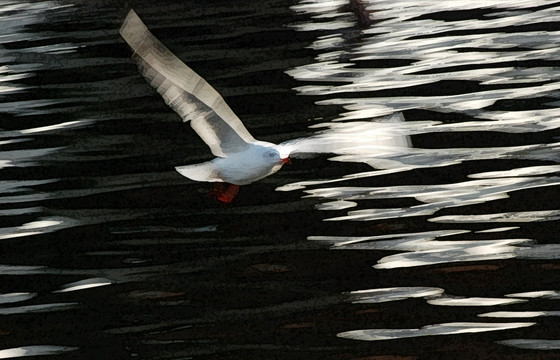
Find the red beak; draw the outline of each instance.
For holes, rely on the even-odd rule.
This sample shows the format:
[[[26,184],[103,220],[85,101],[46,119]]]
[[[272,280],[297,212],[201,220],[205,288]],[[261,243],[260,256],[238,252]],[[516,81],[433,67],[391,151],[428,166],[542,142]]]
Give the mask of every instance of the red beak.
[[[288,157],[286,158],[281,159],[281,164],[291,164],[291,159]]]

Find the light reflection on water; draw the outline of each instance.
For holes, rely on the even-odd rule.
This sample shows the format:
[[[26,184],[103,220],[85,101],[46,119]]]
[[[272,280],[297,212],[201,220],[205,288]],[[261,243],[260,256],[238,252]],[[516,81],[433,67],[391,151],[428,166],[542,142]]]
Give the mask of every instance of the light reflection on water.
[[[467,241],[455,240],[446,241],[442,240],[435,240],[439,237],[458,234],[462,231],[455,231],[448,234],[442,233],[394,234],[386,237],[382,236],[363,237],[357,238],[349,237],[311,236],[308,240],[334,242],[333,248],[340,250],[383,250],[404,251],[406,252],[382,257],[374,268],[381,269],[387,269],[405,267],[421,266],[468,261],[480,261],[496,259],[506,259],[516,257],[516,251],[523,248],[519,246],[529,246],[532,242],[528,239],[472,240]],[[392,238],[392,240],[383,240],[387,238]],[[551,258],[556,257],[552,253]]]
[[[305,167],[315,161],[309,158],[247,190],[233,207],[219,207],[198,193],[204,185],[187,183],[171,169],[177,160],[197,162],[208,151],[190,138],[172,143],[174,126],[160,131],[154,124],[173,124],[174,115],[157,101],[155,96],[134,71],[125,51],[117,56],[100,48],[121,46],[117,31],[120,19],[112,15],[94,30],[41,31],[49,19],[77,16],[68,2],[1,3],[0,112],[7,127],[0,132],[0,168],[6,172],[0,184],[1,241],[9,255],[0,264],[0,276],[23,279],[22,286],[6,282],[0,295],[0,314],[8,319],[36,314],[81,318],[90,307],[101,312],[134,304],[129,312],[115,313],[91,333],[142,337],[139,348],[190,341],[194,344],[174,355],[216,354],[225,349],[255,349],[270,339],[255,338],[253,325],[274,337],[279,330],[314,328],[313,320],[298,320],[301,313],[334,312],[341,303],[367,311],[400,313],[410,304],[422,304],[410,325],[380,320],[367,325],[368,317],[351,309],[312,340],[339,338],[368,341],[500,331],[499,344],[522,349],[558,350],[558,340],[533,339],[532,330],[559,315],[552,309],[560,291],[544,280],[501,288],[501,270],[516,261],[529,272],[560,258],[560,247],[539,231],[559,221],[560,210],[543,195],[536,209],[531,199],[512,203],[509,199],[550,193],[558,187],[559,72],[560,31],[538,26],[560,20],[559,7],[544,1],[472,1],[465,3],[399,0],[366,5],[377,21],[367,30],[356,29],[354,16],[344,8],[344,2],[301,1],[290,9],[297,14],[274,31],[307,33],[305,45],[316,57],[307,63],[273,60],[240,65],[260,50],[253,42],[230,54],[231,67],[209,72],[225,94],[249,97],[262,91],[275,95],[283,85],[235,85],[228,72],[258,79],[263,68],[279,68],[294,80],[294,91],[315,102],[306,134],[295,136],[276,124],[272,127],[248,110],[247,126],[283,139],[302,138],[297,145],[312,155],[328,153],[329,161],[320,175]],[[206,37],[218,46],[201,51],[200,35],[177,31],[175,23],[157,7],[148,7],[148,23],[163,15],[170,23],[155,26],[187,62],[220,59],[229,40],[255,36],[255,28],[247,27],[230,34],[218,33],[240,25],[237,16]],[[30,338],[4,335],[18,344],[2,346],[0,358],[62,354],[89,345],[59,337],[57,345],[32,345]],[[483,268],[484,276],[499,280],[465,289],[434,274],[436,269],[477,274],[478,264],[496,264],[496,270]],[[318,246],[346,252],[337,268],[327,260],[307,271],[293,259]],[[469,9],[486,11],[476,19],[454,19],[446,11],[464,12]],[[57,71],[85,72],[86,81],[69,81]],[[326,220],[318,225],[298,228],[300,218]],[[350,273],[356,262],[365,264],[366,275]],[[256,320],[265,318],[285,321],[265,327]],[[434,308],[446,315],[444,321],[430,318]],[[337,109],[325,118],[314,113],[330,107]],[[473,309],[474,316],[452,312],[454,308]],[[302,123],[300,109],[291,109],[290,116]],[[208,19],[194,17],[191,32]],[[195,42],[194,51],[180,46],[182,40]],[[208,326],[228,328],[207,336]],[[205,341],[219,344],[212,350],[202,350]],[[52,281],[39,285],[31,281],[36,278]],[[279,353],[290,347],[272,344]],[[101,52],[92,57],[88,46]],[[98,296],[103,306],[90,303]],[[261,18],[250,13],[243,19]],[[44,75],[44,83],[33,82]],[[281,111],[273,119],[286,117]]]
[[[286,73],[307,84],[295,88],[302,95],[327,97],[316,104],[342,106],[346,111],[336,121],[350,122],[415,109],[456,114],[457,121],[445,123],[427,118],[403,122],[384,131],[400,136],[412,136],[414,145],[414,135],[461,132],[481,132],[526,133],[558,129],[557,102],[540,101],[539,109],[502,111],[498,104],[505,99],[557,99],[560,82],[557,67],[510,66],[511,62],[554,61],[559,52],[559,32],[549,32],[541,38],[542,31],[502,32],[502,28],[559,19],[558,7],[545,8],[539,11],[521,11],[526,7],[539,6],[533,3],[516,1],[499,4],[500,8],[509,7],[509,11],[490,12],[480,19],[451,21],[431,20],[431,13],[457,9],[452,3],[397,1],[369,6],[381,21],[365,32],[366,36],[360,42],[350,43],[345,38],[345,25],[340,19],[316,23],[315,19],[296,26],[301,31],[327,30],[340,32],[318,38],[310,47],[321,52],[313,63],[294,68]],[[405,176],[414,169],[440,167],[457,168],[458,164],[468,161],[526,159],[558,162],[558,142],[518,146],[462,148],[439,147],[428,149],[409,147],[390,153],[375,151],[340,155],[330,159],[336,161],[365,163],[379,170],[357,174],[350,174],[338,179],[311,180],[285,185],[278,190],[304,190],[310,197],[328,200],[316,208],[325,211],[348,211],[345,216],[327,217],[327,221],[376,221],[409,217],[428,217],[428,221],[439,224],[475,224],[549,222],[559,220],[559,210],[514,211],[480,214],[433,215],[446,209],[457,207],[467,212],[470,206],[508,199],[511,193],[536,188],[558,186],[558,165],[551,164],[469,174],[471,180],[449,183],[370,187],[357,186],[327,187],[332,184],[400,172]],[[510,239],[506,233],[519,227],[481,230],[478,234],[504,234],[498,239],[457,240],[456,236],[469,230],[365,236],[309,236],[309,240],[331,243],[334,250],[392,250],[400,253],[382,257],[374,267],[378,269],[391,269],[470,261],[484,261],[513,258],[556,259],[558,255],[555,245],[540,245],[529,239]],[[339,333],[340,337],[365,341],[500,330],[531,326],[536,323],[512,323],[455,323],[431,325],[418,329],[379,329],[355,330]],[[428,304],[442,306],[491,306],[516,304],[527,300],[507,298],[445,297],[440,292],[428,293]],[[443,84],[447,81],[467,81],[477,86],[449,95],[443,93],[411,95],[428,84]],[[355,291],[353,296],[364,296],[360,302],[381,302],[401,299],[401,288]],[[367,206],[367,200],[392,200],[396,198],[413,198],[421,204],[395,208]],[[338,3],[327,9],[315,2],[303,1],[293,9],[317,15],[336,11]],[[368,60],[406,59],[406,64],[373,69],[361,66]],[[545,349],[547,345],[527,340],[508,340],[501,343],[526,348]],[[335,98],[339,94],[364,93],[369,91],[373,96]],[[459,8],[493,7],[487,1],[482,4],[475,1]],[[483,316],[514,317],[515,312],[498,312]],[[385,96],[383,91],[392,91],[400,95]],[[441,236],[454,236],[453,240],[440,240]],[[508,88],[490,88],[499,84]],[[393,89],[403,89],[402,96]],[[407,297],[417,297],[414,291]]]
[[[329,99],[318,101],[319,105],[341,105],[350,111],[337,120],[354,120],[412,109],[426,109],[475,115],[479,120],[446,124],[430,121],[408,121],[385,131],[400,136],[437,132],[476,131],[529,132],[558,128],[558,110],[545,108],[528,111],[485,111],[499,100],[549,95],[556,96],[559,83],[555,68],[499,67],[503,62],[552,59],[558,52],[558,33],[548,32],[546,39],[535,36],[541,32],[506,33],[493,30],[504,26],[529,24],[534,20],[551,19],[559,17],[556,6],[532,12],[488,14],[486,19],[443,22],[422,18],[422,14],[448,10],[445,5],[428,2],[424,3],[397,1],[375,12],[379,19],[386,19],[365,32],[369,36],[356,45],[344,46],[343,42],[333,42],[327,47],[324,38],[319,39],[321,51],[339,51],[325,61],[302,66],[287,72],[294,78],[307,81],[337,83],[342,85],[307,85],[296,88],[303,95],[329,95],[410,87],[446,80],[477,81],[482,90],[451,95]],[[558,178],[548,175],[558,171],[558,165],[548,165],[469,175],[473,180],[458,183],[368,188],[362,187],[315,188],[305,190],[310,196],[332,200],[317,208],[321,210],[341,210],[360,206],[360,200],[405,198],[411,197],[425,204],[405,208],[369,208],[349,211],[348,215],[326,219],[332,221],[368,221],[416,216],[429,216],[443,209],[473,205],[508,198],[510,192],[558,185]],[[405,149],[388,154],[376,151],[336,156],[332,160],[346,162],[364,162],[376,168],[406,172],[416,168],[448,167],[465,161],[507,159],[557,160],[557,143],[521,146],[476,148]],[[484,259],[513,257],[513,248],[487,248],[483,258],[471,252],[443,250],[448,244],[437,240],[427,254],[421,254],[414,247],[409,260],[398,254],[400,266],[426,265],[443,261],[478,261]],[[435,217],[427,220],[440,223],[472,223],[552,221],[557,220],[557,210],[513,212],[479,215],[453,215]],[[360,68],[353,63],[365,60],[399,58],[413,60],[409,65],[377,69]],[[302,182],[283,186],[280,190],[295,190],[303,187],[355,179],[350,174],[342,179]],[[314,2],[303,2],[293,10],[314,13],[321,13],[328,10]],[[453,31],[487,29],[484,34],[467,34],[439,37],[433,35]],[[521,84],[515,89],[484,90],[484,84]],[[497,63],[497,68],[465,69],[481,61],[486,64]],[[514,46],[523,47],[524,51],[503,52],[479,51],[507,49]],[[312,20],[309,24],[298,24],[300,30],[316,29]],[[509,6],[523,9],[529,3],[513,2]],[[373,249],[381,247],[394,250],[399,248],[384,245],[369,245]],[[380,174],[373,171],[359,177],[376,176]],[[520,243],[516,240],[504,240],[504,244]],[[333,4],[329,11],[335,11],[341,4]],[[466,70],[449,71],[460,65]],[[456,50],[477,49],[474,53]],[[461,242],[453,242],[457,248]]]
[[[522,349],[547,350],[560,350],[560,341],[556,340],[536,339],[512,339],[508,340],[501,341],[498,343],[505,345],[515,347]]]
[[[31,346],[26,346],[15,348],[0,350],[0,359],[14,358],[34,356],[59,355],[63,353],[72,351],[77,350],[77,348],[60,346],[48,345],[35,345]]]
[[[339,337],[356,340],[371,341],[399,339],[405,338],[425,336],[455,335],[459,334],[506,330],[533,326],[537,323],[528,322],[508,323],[489,323],[478,322],[474,323],[449,323],[429,325],[418,329],[374,329],[350,331],[338,334]]]

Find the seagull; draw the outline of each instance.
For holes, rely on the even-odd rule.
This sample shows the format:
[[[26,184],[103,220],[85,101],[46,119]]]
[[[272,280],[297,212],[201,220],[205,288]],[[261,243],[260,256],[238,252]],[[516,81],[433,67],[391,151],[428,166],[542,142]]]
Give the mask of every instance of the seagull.
[[[269,142],[259,141],[254,138],[216,90],[177,57],[154,36],[138,16],[134,10],[130,10],[119,31],[121,35],[133,51],[132,59],[137,65],[141,74],[150,85],[154,87],[164,100],[185,122],[189,121],[193,129],[209,147],[215,158],[210,161],[193,165],[177,166],[176,170],[182,175],[195,181],[225,183],[216,187],[211,193],[220,201],[227,203],[232,201],[237,195],[240,185],[247,185],[277,172],[283,165],[291,162],[286,146],[280,146]]]
[[[373,121],[361,121],[315,124],[314,128],[327,128],[309,137],[289,140],[277,145],[254,138],[216,90],[177,57],[154,36],[134,11],[130,10],[119,31],[121,35],[133,51],[132,59],[147,82],[154,87],[164,100],[185,122],[189,122],[194,130],[209,147],[215,159],[198,164],[179,166],[175,168],[180,174],[195,181],[216,183],[210,195],[227,204],[235,199],[241,185],[247,185],[277,172],[293,158],[308,158],[320,153],[343,155],[332,159],[336,161],[362,162],[376,168],[392,168],[405,166],[399,159],[410,155],[408,150],[411,145],[402,113],[395,113],[387,118],[378,118]]]

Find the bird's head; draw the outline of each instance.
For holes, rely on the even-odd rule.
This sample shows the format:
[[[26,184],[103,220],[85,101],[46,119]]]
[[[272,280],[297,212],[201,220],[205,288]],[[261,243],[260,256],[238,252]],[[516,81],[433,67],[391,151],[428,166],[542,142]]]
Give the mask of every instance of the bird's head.
[[[283,157],[281,155],[278,151],[274,150],[270,149],[272,150],[266,151],[263,155],[266,160],[271,163],[276,163],[282,165],[291,163],[291,159],[287,156]]]

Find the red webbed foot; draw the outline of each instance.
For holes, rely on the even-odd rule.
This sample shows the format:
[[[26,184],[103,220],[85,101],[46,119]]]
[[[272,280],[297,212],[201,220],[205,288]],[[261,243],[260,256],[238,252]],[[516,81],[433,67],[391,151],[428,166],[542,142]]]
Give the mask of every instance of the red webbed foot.
[[[216,182],[214,188],[209,192],[210,196],[214,197],[219,201],[225,203],[231,203],[235,199],[239,192],[240,187],[239,185],[231,184],[223,182]]]

